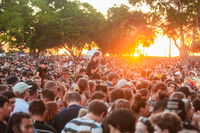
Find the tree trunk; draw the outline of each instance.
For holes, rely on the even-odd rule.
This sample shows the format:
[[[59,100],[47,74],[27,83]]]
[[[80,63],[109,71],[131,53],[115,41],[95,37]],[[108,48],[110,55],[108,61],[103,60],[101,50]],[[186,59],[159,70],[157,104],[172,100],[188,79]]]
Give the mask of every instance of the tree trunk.
[[[182,66],[187,65],[188,65],[189,61],[189,58],[187,46],[186,47],[185,42],[184,35],[183,26],[180,26],[180,33],[181,41],[180,54],[181,64]]]

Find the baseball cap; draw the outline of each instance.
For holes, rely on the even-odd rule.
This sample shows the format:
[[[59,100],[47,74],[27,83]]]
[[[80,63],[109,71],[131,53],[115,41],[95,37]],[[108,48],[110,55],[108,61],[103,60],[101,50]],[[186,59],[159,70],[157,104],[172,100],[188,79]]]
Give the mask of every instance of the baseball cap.
[[[23,93],[27,90],[33,86],[31,85],[29,85],[23,82],[21,82],[17,83],[14,87],[13,85],[13,89],[12,87],[14,93],[22,94]]]
[[[116,87],[119,88],[126,86],[131,86],[131,83],[124,79],[120,79],[117,84]]]

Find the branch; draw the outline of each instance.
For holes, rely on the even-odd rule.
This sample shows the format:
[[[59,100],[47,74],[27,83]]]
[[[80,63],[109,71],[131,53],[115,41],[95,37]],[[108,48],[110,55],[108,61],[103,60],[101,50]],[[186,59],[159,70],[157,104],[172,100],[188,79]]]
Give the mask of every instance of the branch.
[[[177,43],[175,38],[172,37],[173,40],[175,45],[179,50],[180,52],[180,48]]]

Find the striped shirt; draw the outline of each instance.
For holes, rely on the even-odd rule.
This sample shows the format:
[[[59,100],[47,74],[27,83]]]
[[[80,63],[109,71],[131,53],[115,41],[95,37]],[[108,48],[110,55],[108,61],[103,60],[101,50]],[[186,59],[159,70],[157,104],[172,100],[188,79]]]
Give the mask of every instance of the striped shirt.
[[[102,133],[102,129],[101,124],[92,120],[84,118],[76,118],[67,123],[61,133],[76,133],[81,131],[93,133]]]

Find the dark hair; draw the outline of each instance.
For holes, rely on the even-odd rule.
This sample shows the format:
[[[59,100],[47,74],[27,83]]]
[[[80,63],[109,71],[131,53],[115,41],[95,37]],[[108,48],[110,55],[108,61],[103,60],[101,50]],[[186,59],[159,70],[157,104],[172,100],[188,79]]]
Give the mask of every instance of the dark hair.
[[[50,101],[54,101],[56,96],[55,95],[53,91],[48,89],[44,89],[43,91],[42,89],[41,95],[42,93],[42,97],[46,98]]]
[[[4,108],[3,107],[6,102],[9,102],[8,98],[6,96],[0,95],[0,108]]]
[[[90,102],[88,108],[88,112],[90,112],[94,114],[95,115],[100,116],[103,112],[104,117],[107,113],[108,112],[108,108],[106,104],[99,100],[94,100]]]
[[[153,107],[153,112],[162,111],[160,112],[164,111],[167,105],[168,100],[163,99],[165,100],[160,100],[155,103]]]
[[[9,76],[6,80],[7,84],[14,84],[18,82],[19,81],[17,77],[15,76]]]
[[[147,101],[144,97],[143,99],[140,94],[136,94],[134,98],[134,102],[132,106],[132,110],[136,113],[140,113],[139,112],[141,108],[145,108],[146,104],[147,106]]]
[[[7,97],[8,99],[15,98],[16,97],[13,91],[6,91],[2,93],[2,95]]]
[[[100,55],[100,52],[95,52],[92,57],[91,59],[93,59],[95,57]]]
[[[29,106],[29,113],[30,111],[32,115],[40,115],[40,116],[44,115],[46,108],[44,102],[41,100],[35,100],[31,102]]]
[[[179,88],[175,91],[180,92],[181,92],[185,94],[186,96],[186,97],[190,95],[190,92],[188,88],[186,87],[181,87]]]
[[[119,130],[121,132],[127,132],[134,133],[135,129],[135,126],[136,120],[135,116],[134,116],[132,111],[125,109],[118,109],[120,110],[116,110],[111,113],[108,117],[107,123],[111,125],[115,128]]]
[[[20,133],[20,125],[23,119],[30,119],[31,118],[29,114],[21,112],[16,112],[18,113],[14,113],[9,120],[8,124],[8,128],[7,132],[10,133],[14,133],[13,128],[13,127],[17,127],[16,128]]]
[[[149,119],[145,117],[140,117],[139,120],[141,122],[147,127],[148,133],[154,133],[154,129]]]
[[[36,83],[31,80],[29,80],[24,83],[28,83],[27,84],[32,86],[33,87],[29,88],[29,95],[31,96],[37,93],[37,91],[39,88],[39,87]]]
[[[193,106],[195,110],[195,112],[200,111],[200,99],[198,98],[193,101]]]
[[[150,120],[153,125],[157,125],[161,130],[165,130],[165,129],[169,130],[169,133],[176,133],[182,129],[181,124],[181,120],[175,113],[163,112],[155,115],[152,115],[150,118]]]

